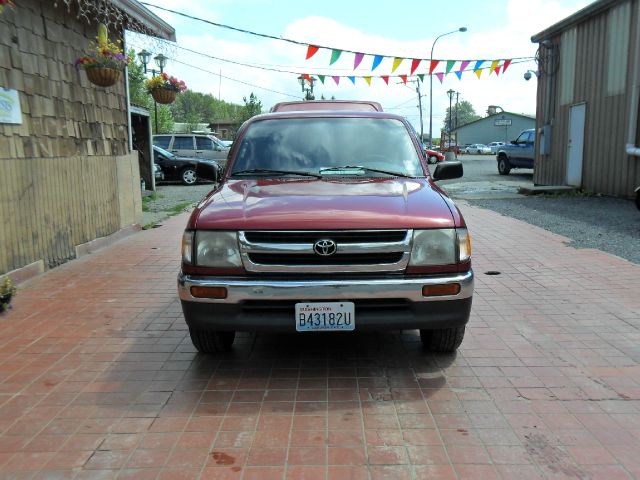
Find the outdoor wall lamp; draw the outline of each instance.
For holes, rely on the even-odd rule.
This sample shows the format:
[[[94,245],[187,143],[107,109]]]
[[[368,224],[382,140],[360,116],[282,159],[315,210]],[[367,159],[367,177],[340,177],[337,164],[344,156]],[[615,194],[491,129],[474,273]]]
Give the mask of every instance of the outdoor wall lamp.
[[[143,48],[137,55],[143,65],[145,75],[147,72],[147,66],[151,58],[152,53],[147,51]],[[163,73],[165,67],[167,62],[168,58],[162,54],[157,54],[154,58],[155,63],[159,69],[160,73]],[[154,76],[156,73],[156,71],[152,69],[151,72]]]
[[[524,74],[523,76],[526,81],[530,80],[532,78],[532,74],[533,74],[537,77],[541,76],[540,75],[539,71],[527,70]]]

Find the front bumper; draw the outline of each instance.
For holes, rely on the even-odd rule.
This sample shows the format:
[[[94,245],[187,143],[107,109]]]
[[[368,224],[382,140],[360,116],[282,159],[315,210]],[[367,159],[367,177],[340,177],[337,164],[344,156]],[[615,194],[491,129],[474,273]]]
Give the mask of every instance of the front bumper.
[[[474,278],[472,270],[464,273],[441,276],[410,278],[315,280],[263,280],[250,278],[242,279],[231,277],[205,277],[180,274],[178,278],[178,289],[186,322],[190,327],[199,329],[249,331],[295,331],[294,305],[298,302],[323,302],[344,300],[355,302],[355,330],[384,330],[448,328],[465,325],[469,318],[472,300]],[[422,286],[437,284],[460,283],[461,289],[457,295],[429,297],[422,296]],[[191,286],[208,287],[222,287],[227,289],[227,298],[220,300],[192,297]]]

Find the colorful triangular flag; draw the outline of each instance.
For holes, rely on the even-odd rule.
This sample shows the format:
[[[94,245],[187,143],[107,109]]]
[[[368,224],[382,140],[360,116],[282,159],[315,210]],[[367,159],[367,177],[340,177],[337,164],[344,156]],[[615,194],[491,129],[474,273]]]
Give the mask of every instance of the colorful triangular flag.
[[[303,78],[309,82],[311,85],[313,82],[313,81],[310,75],[305,73],[304,75],[303,73]]]
[[[463,72],[461,69],[460,71],[456,71],[455,73],[459,80],[461,80],[461,77]]]
[[[307,60],[314,56],[317,52],[319,49],[319,47],[314,45],[308,45],[308,47],[306,57]]]
[[[431,75],[439,63],[441,61],[437,60],[431,60],[430,63],[429,71],[429,75]]]
[[[332,53],[330,62],[330,66],[331,65],[337,61],[341,55],[342,54],[342,50],[335,49],[331,51],[333,52]]]
[[[404,58],[396,57],[394,59],[392,68],[391,73],[393,73],[399,66],[402,63],[403,59]]]
[[[325,79],[325,75],[318,75],[318,77],[321,83],[324,84]]]
[[[508,60],[505,60],[503,66],[502,71],[503,75],[504,73],[511,63],[513,61],[510,59],[506,59]]]
[[[489,74],[490,74],[495,71],[495,70],[499,63],[499,60],[493,60],[491,64],[490,70]]]
[[[439,80],[441,84],[442,84],[444,76],[444,73],[440,72],[434,74],[436,75],[436,76]]]
[[[459,71],[461,72],[465,71],[467,66],[469,65],[470,61],[466,60],[464,61],[462,61],[460,67]]]
[[[355,85],[355,76],[348,76],[347,78]]]
[[[354,70],[358,68],[364,57],[364,54],[362,53],[355,53],[354,62],[354,66],[353,68]]]
[[[403,82],[406,86],[407,80],[407,75],[399,75],[399,77]]]
[[[447,63],[446,70],[446,74],[449,74],[456,62],[455,60],[448,60]]]
[[[418,67],[421,61],[420,59],[413,59],[412,62],[411,66],[410,75],[413,75],[416,70]]]
[[[420,79],[419,80],[424,82],[424,74],[419,74],[416,76]]]
[[[367,76],[363,77],[369,86],[371,85],[371,78],[370,76]]]
[[[476,74],[479,80],[481,77],[482,71],[484,70],[480,69],[476,69],[478,70],[475,70],[475,74]]]
[[[372,66],[371,70],[373,71],[374,70],[379,66],[382,61],[384,57],[380,55],[376,55],[373,60]]]
[[[389,76],[382,76],[381,78],[383,79],[388,86],[389,83]]]
[[[340,77],[338,76],[332,76],[333,80],[335,81],[336,85],[339,85]]]
[[[482,60],[478,60],[480,61],[476,61],[474,68],[473,67],[474,72],[478,71],[483,63],[486,61]]]

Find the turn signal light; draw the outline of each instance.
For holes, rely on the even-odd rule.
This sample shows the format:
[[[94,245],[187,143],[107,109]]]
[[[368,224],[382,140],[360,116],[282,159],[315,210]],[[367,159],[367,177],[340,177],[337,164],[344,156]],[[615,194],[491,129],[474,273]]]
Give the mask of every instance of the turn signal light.
[[[206,298],[223,299],[227,298],[227,289],[223,287],[210,287],[192,286],[190,290],[192,296],[198,298]]]
[[[456,295],[460,292],[461,288],[460,284],[456,283],[450,283],[452,284],[430,285],[426,285],[422,287],[422,295],[426,297],[433,296],[437,296]]]

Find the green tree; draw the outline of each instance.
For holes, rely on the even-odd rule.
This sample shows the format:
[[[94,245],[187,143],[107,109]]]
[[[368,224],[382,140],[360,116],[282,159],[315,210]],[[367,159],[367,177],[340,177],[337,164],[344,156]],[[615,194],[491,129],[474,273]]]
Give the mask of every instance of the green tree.
[[[448,131],[449,129],[449,119],[451,118],[452,121],[451,126],[452,130],[477,120],[482,117],[476,113],[474,107],[470,102],[463,100],[457,104],[457,109],[455,104],[452,105],[451,109],[447,108],[445,119],[443,125],[443,130]]]
[[[132,49],[127,53],[131,60],[128,67],[128,73],[130,100],[132,104],[145,108],[151,112],[152,133],[168,133],[172,132],[174,124],[173,116],[169,107],[165,105],[157,105],[158,125],[158,131],[156,132],[156,128],[155,115],[156,115],[154,101],[152,97],[146,90],[144,83],[146,79],[142,65],[138,63],[134,51]]]
[[[243,97],[244,105],[240,112],[239,123],[242,123],[247,120],[254,116],[262,113],[262,103],[258,99],[256,95],[252,92],[250,96],[248,101],[246,97]]]

